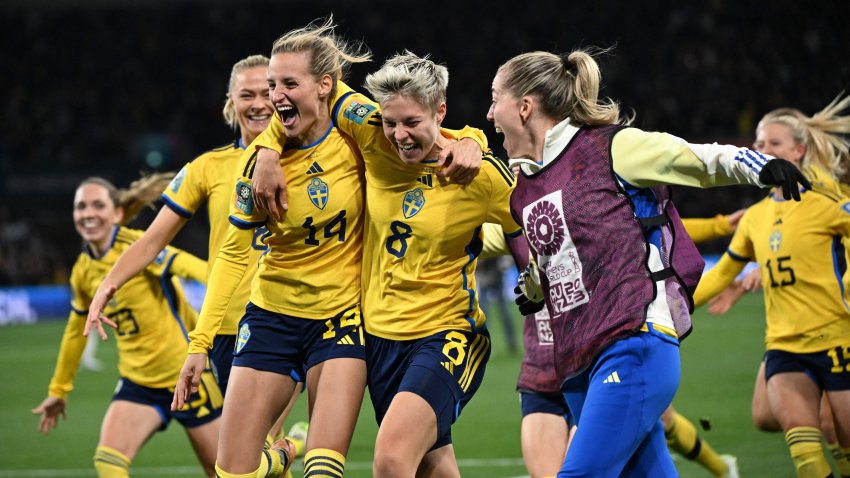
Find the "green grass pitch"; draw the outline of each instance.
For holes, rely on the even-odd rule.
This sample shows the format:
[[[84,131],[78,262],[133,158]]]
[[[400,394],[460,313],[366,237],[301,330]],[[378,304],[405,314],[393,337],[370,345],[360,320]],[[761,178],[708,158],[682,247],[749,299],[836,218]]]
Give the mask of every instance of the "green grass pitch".
[[[29,326],[11,326],[0,329],[0,477],[95,477],[91,463],[98,436],[100,422],[116,382],[114,338],[99,348],[98,357],[110,366],[103,372],[80,371],[69,404],[67,421],[60,421],[59,428],[46,438],[36,431],[37,419],[29,411],[43,399],[54,364],[64,324],[59,320]],[[750,400],[755,373],[763,351],[763,308],[761,295],[750,295],[726,317],[712,317],[699,310],[694,319],[695,330],[682,346],[682,379],[675,405],[679,411],[696,422],[704,416],[710,420],[712,430],[700,432],[719,452],[738,456],[741,475],[748,478],[794,476],[793,468],[781,434],[765,434],[754,429],[750,420]],[[482,386],[453,429],[455,447],[464,477],[511,477],[524,476],[519,439],[519,403],[514,388],[521,357],[506,354],[500,321],[493,311],[490,318],[494,349]],[[133,477],[201,476],[201,471],[180,426],[173,423],[167,431],[154,436],[135,459],[132,470]],[[366,398],[349,456],[346,476],[367,477],[371,475],[371,460],[376,427],[370,401]],[[683,477],[709,477],[708,472],[677,456],[676,464]],[[288,424],[306,418],[305,400],[301,400]],[[599,443],[599,458],[605,459],[605,443]],[[518,327],[521,319],[513,317]]]

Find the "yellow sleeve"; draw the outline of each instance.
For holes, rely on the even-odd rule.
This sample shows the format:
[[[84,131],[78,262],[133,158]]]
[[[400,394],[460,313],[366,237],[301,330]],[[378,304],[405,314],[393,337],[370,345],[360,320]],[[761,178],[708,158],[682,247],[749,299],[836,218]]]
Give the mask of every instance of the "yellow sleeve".
[[[506,255],[510,255],[510,251],[502,228],[499,224],[489,223],[482,224],[482,236],[483,246],[480,258],[483,259]]]
[[[726,216],[719,214],[712,218],[688,218],[682,219],[683,225],[693,241],[698,243],[729,236],[734,232],[728,221]]]
[[[200,157],[185,165],[173,179],[163,192],[161,198],[167,207],[180,216],[189,219],[199,209],[209,195],[206,186],[208,182],[204,180],[204,166],[209,163]]]
[[[251,253],[251,245],[253,241],[253,229],[244,229],[231,225],[228,229],[224,243],[215,260],[211,271],[203,304],[198,321],[194,329],[189,335],[190,340],[189,353],[202,353],[207,354],[212,347],[213,341],[219,330],[234,293],[247,271]]]
[[[76,265],[72,271],[71,281],[72,295],[71,310],[62,339],[56,365],[48,389],[48,396],[65,399],[73,389],[73,384],[87,340],[83,335],[90,299],[83,294],[79,285],[81,281],[81,270]]]
[[[638,187],[649,187],[662,184],[698,187],[702,188],[735,184],[750,184],[762,187],[758,179],[759,172],[765,163],[773,158],[757,152],[731,145],[705,144],[692,144],[665,133],[645,132],[635,128],[624,128],[613,137],[611,150],[613,169],[618,176],[630,185]]]
[[[261,147],[274,150],[282,154],[286,140],[285,130],[282,124],[282,120],[277,112],[275,112],[267,128],[259,135],[255,139],[247,149],[252,152]]]
[[[694,303],[695,307],[699,307],[718,294],[730,285],[747,264],[747,262],[733,259],[728,253],[725,253],[714,267],[702,276],[694,295]]]
[[[488,152],[488,141],[486,136],[482,130],[466,125],[460,130],[454,130],[446,128],[440,128],[445,132],[459,140],[468,138],[474,140],[480,147],[483,152]]]
[[[488,208],[487,221],[499,224],[506,235],[514,237],[522,232],[522,228],[515,220],[511,213],[510,206],[510,199],[516,184],[516,178],[506,164],[499,159],[485,154],[482,159],[482,173],[486,174],[490,181],[490,196],[488,200]]]
[[[205,284],[207,283],[207,261],[201,259],[187,252],[175,248],[174,257],[171,263],[170,272],[177,276],[186,279],[190,279]]]
[[[247,271],[251,255],[255,228],[266,223],[264,213],[254,209],[250,180],[247,176],[242,176],[237,182],[235,195],[230,207],[230,223],[222,246],[217,255],[210,273],[204,302],[195,328],[189,335],[190,340],[189,353],[208,353],[219,330],[234,293]],[[249,170],[250,162],[256,160],[252,157],[244,170]]]
[[[837,207],[832,209],[833,213],[833,217],[830,218],[830,230],[836,234],[846,238],[850,238],[850,201],[846,201],[846,198],[842,197],[843,202]]]

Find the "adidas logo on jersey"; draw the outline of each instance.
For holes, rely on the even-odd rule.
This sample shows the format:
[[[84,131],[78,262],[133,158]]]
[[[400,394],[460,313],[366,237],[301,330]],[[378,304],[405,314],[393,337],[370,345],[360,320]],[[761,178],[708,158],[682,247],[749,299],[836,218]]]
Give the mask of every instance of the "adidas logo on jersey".
[[[313,175],[317,174],[325,172],[324,171],[318,163],[314,161],[311,166],[308,170],[306,174],[309,175]]]
[[[773,224],[776,225],[781,225],[782,223],[782,218],[780,218]]]
[[[614,371],[603,381],[603,384],[608,383],[620,383],[621,381],[619,377],[618,372]]]
[[[344,336],[336,342],[338,343],[336,344],[343,345],[354,345],[354,343],[352,339],[348,336]]]
[[[429,187],[433,187],[433,180],[431,174],[427,175],[421,176],[417,178],[417,181]]]

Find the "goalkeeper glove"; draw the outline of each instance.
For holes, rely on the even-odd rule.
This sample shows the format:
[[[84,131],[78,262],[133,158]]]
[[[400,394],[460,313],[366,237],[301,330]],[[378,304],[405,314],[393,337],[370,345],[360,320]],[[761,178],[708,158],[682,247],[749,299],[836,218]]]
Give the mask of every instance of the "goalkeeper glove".
[[[767,162],[759,174],[759,181],[764,184],[768,185],[781,186],[783,197],[786,201],[793,198],[796,202],[801,200],[798,183],[806,189],[811,189],[812,186],[808,179],[802,174],[798,168],[788,161],[776,158]]]
[[[536,263],[532,257],[529,264],[518,277],[518,283],[514,290],[518,296],[515,301],[518,306],[521,313],[524,316],[532,315],[542,310],[545,305],[544,300],[544,295],[541,287],[539,273]]]

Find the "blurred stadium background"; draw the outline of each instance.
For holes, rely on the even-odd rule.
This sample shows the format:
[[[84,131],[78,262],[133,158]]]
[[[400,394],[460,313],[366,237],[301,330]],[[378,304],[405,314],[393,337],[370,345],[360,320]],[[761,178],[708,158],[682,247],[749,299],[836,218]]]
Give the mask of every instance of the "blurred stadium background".
[[[281,33],[332,12],[346,37],[363,40],[374,52],[374,62],[351,69],[350,84],[360,86],[365,75],[393,53],[405,49],[430,55],[450,69],[448,126],[475,125],[485,129],[497,154],[504,155],[500,139],[486,120],[491,79],[500,63],[517,53],[537,49],[565,52],[576,46],[615,47],[601,59],[604,92],[636,115],[635,125],[643,129],[666,131],[694,142],[713,141],[749,145],[757,119],[773,108],[790,105],[812,114],[850,86],[848,1],[728,1],[668,2],[590,1],[462,2],[397,0],[393,2],[182,0],[5,0],[0,3],[0,41],[3,63],[0,91],[4,91],[0,119],[0,326],[0,379],[0,476],[94,476],[90,464],[99,424],[115,378],[114,371],[82,374],[70,405],[70,420],[51,438],[36,436],[36,419],[27,413],[44,396],[67,309],[67,277],[81,245],[70,220],[74,188],[86,176],[101,175],[124,187],[141,172],[175,170],[204,151],[231,141],[234,136],[220,116],[231,64],[249,54],[266,53]],[[686,370],[677,406],[693,419],[708,415],[715,427],[705,435],[720,451],[738,455],[746,476],[789,476],[793,474],[781,436],[756,433],[749,421],[749,393],[762,346],[763,322],[760,298],[752,297],[734,316],[697,321],[697,333],[682,347]],[[517,404],[513,389],[519,357],[509,353],[496,330],[496,353],[483,388],[457,428],[458,455],[474,465],[462,467],[466,476],[521,476]],[[146,470],[133,476],[194,476],[200,472],[181,433],[172,430],[144,449],[136,465]],[[749,205],[764,194],[754,188],[738,187],[712,191],[677,190],[677,203],[684,216],[707,217]],[[176,245],[206,258],[206,224],[194,219],[177,238]],[[361,420],[351,461],[368,462],[375,428],[370,408]],[[56,463],[45,463],[36,451],[46,445],[57,451]],[[723,251],[723,241],[702,245],[707,256]],[[708,476],[684,463],[681,469],[685,476]],[[132,225],[143,229],[155,212],[149,211]],[[352,476],[369,476],[367,465],[350,471]],[[107,346],[101,354],[108,363],[115,352]]]

